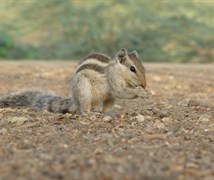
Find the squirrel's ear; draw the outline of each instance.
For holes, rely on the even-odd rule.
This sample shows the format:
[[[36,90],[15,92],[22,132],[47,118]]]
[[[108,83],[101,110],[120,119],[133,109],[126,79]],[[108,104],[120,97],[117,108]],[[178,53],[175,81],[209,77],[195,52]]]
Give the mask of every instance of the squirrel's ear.
[[[121,63],[122,62],[126,59],[127,55],[127,50],[123,48],[122,50],[121,48],[121,50],[117,52],[116,56],[116,60]]]
[[[137,59],[138,57],[138,52],[135,50],[134,50],[128,54],[133,54]]]

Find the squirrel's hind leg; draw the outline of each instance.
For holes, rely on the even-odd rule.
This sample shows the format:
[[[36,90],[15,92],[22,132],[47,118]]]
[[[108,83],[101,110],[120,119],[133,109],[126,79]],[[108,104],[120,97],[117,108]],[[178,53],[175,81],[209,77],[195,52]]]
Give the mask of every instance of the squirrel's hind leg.
[[[73,95],[74,100],[77,102],[78,108],[81,114],[85,115],[89,114],[91,110],[92,100],[92,96],[91,85],[87,78],[83,76],[76,76],[74,80],[76,81],[76,85],[72,87]]]
[[[103,104],[103,112],[107,112],[114,106],[115,100],[114,98],[110,98],[106,100],[105,100]]]

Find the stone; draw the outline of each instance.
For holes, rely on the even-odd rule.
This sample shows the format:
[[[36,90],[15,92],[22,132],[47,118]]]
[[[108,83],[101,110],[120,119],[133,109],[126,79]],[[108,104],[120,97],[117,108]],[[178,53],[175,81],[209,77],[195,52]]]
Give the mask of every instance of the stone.
[[[0,135],[6,135],[8,132],[9,131],[5,128],[1,128],[3,129],[0,129]]]
[[[139,113],[136,117],[137,122],[141,123],[145,121],[145,117],[142,115],[140,114]]]
[[[108,123],[112,121],[114,119],[110,116],[104,116],[103,119],[104,122],[108,122]]]
[[[189,100],[188,105],[189,106],[200,106],[200,102],[195,100]]]

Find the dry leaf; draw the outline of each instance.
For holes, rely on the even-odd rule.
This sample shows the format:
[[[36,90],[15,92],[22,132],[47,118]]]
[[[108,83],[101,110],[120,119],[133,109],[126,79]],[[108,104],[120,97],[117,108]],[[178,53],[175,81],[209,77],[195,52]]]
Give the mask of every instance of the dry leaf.
[[[27,121],[29,120],[25,117],[18,117],[14,116],[16,117],[10,117],[8,120],[9,123],[16,124],[17,126],[21,125]]]

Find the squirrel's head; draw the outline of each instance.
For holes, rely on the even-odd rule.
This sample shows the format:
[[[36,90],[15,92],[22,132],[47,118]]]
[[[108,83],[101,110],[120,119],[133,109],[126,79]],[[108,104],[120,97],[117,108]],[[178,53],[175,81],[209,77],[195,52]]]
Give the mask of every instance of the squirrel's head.
[[[146,87],[146,82],[145,69],[138,57],[138,53],[135,50],[129,53],[128,53],[126,49],[121,49],[116,55],[116,61],[123,66],[124,72],[123,74],[126,82],[129,87],[135,87],[140,86],[145,89]]]

